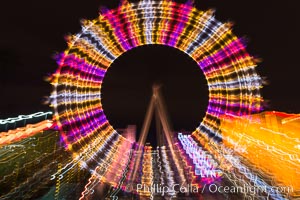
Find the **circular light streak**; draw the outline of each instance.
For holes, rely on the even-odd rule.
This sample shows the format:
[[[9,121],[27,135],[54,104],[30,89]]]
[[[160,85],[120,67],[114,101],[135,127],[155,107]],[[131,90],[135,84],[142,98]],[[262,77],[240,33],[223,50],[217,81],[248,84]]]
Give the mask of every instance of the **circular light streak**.
[[[116,9],[102,10],[100,15],[97,19],[90,21],[82,20],[82,31],[76,35],[67,37],[68,49],[57,57],[59,69],[53,74],[52,81],[54,88],[51,98],[51,103],[55,110],[55,118],[62,131],[62,139],[67,148],[77,151],[83,146],[87,146],[94,138],[102,138],[96,146],[108,145],[121,137],[109,123],[102,108],[101,99],[101,85],[106,72],[114,61],[117,58],[125,52],[138,46],[156,44],[169,46],[180,50],[188,55],[198,63],[199,67],[203,72],[207,80],[209,92],[209,101],[206,116],[193,134],[203,134],[218,141],[222,140],[219,128],[219,117],[224,114],[235,115],[245,115],[262,110],[260,104],[262,100],[259,91],[261,87],[261,79],[255,70],[256,64],[255,59],[249,55],[245,49],[245,42],[233,34],[231,28],[231,23],[222,23],[215,19],[212,10],[200,11],[193,7],[191,1],[181,4],[170,1],[158,1],[144,0],[137,3],[129,3],[125,1]]]

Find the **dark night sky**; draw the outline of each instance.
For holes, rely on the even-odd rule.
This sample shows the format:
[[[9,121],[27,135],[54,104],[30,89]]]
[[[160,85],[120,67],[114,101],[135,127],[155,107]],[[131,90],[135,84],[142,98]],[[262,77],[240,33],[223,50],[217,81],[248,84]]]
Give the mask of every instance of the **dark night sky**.
[[[0,8],[1,21],[0,54],[0,87],[1,93],[0,118],[11,117],[20,114],[27,114],[43,110],[50,110],[47,106],[41,104],[43,97],[49,95],[52,88],[43,78],[54,72],[57,66],[53,58],[54,54],[62,51],[67,47],[63,36],[70,33],[74,34],[80,31],[80,18],[92,19],[98,16],[99,7],[105,5],[112,7],[118,4],[113,0],[102,1],[98,0],[81,1],[61,0],[42,1],[38,0],[13,1],[2,1]],[[135,49],[119,58],[108,73],[103,88],[104,105],[105,111],[114,126],[123,126],[129,123],[142,123],[151,94],[151,84],[156,81],[160,81],[163,85],[163,94],[166,100],[171,118],[175,128],[194,129],[204,114],[207,101],[206,83],[202,73],[191,59],[179,51],[170,48],[149,46]],[[263,89],[262,94],[269,104],[266,109],[300,113],[299,72],[299,23],[300,17],[296,0],[274,1],[253,0],[249,1],[233,0],[196,0],[196,6],[200,9],[216,8],[216,18],[223,22],[230,21],[235,22],[234,31],[238,36],[245,36],[249,39],[248,52],[257,57],[262,58],[263,62],[259,64],[258,72],[268,80],[269,84]],[[152,52],[156,56],[149,56]],[[121,67],[126,65],[126,69]]]

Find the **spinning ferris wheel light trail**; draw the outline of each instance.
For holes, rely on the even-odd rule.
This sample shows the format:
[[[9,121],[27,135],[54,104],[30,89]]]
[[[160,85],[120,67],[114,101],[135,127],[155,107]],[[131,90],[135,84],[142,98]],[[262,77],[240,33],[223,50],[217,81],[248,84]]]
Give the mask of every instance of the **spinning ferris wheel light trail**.
[[[137,46],[156,44],[171,46],[185,52],[197,62],[207,79],[209,92],[209,104],[206,115],[195,133],[205,134],[219,142],[222,138],[218,127],[219,121],[219,116],[225,113],[230,113],[234,115],[241,115],[250,114],[261,110],[260,104],[262,100],[259,93],[262,81],[255,71],[255,59],[246,52],[244,42],[233,34],[228,23],[223,24],[215,19],[212,11],[197,11],[190,3],[180,4],[170,1],[142,1],[136,4],[124,2],[119,8],[102,12],[98,19],[91,21],[84,20],[82,32],[74,36],[70,36],[68,41],[69,47],[58,59],[59,68],[53,76],[52,83],[54,87],[54,91],[51,96],[53,106],[56,110],[55,117],[61,129],[69,129],[63,139],[67,148],[72,149],[73,144],[84,144],[86,139],[96,136],[101,129],[109,130],[109,134],[115,134],[115,131],[106,118],[101,103],[101,85],[106,72],[114,60],[125,52]]]

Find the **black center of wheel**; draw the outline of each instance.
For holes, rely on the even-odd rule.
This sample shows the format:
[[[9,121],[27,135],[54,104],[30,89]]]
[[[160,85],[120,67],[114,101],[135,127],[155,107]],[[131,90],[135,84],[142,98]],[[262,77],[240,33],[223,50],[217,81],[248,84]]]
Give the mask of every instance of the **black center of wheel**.
[[[139,133],[143,123],[145,116],[152,94],[152,85],[158,83],[162,85],[161,91],[165,101],[167,111],[168,111],[171,123],[175,131],[193,131],[199,124],[205,115],[208,103],[208,93],[207,82],[203,73],[195,61],[186,54],[174,48],[161,45],[148,45],[135,48],[125,53],[114,61],[107,73],[103,82],[101,91],[103,108],[108,120],[115,129],[119,128],[123,128],[129,125],[137,125],[137,133]],[[155,137],[154,119],[149,134]]]

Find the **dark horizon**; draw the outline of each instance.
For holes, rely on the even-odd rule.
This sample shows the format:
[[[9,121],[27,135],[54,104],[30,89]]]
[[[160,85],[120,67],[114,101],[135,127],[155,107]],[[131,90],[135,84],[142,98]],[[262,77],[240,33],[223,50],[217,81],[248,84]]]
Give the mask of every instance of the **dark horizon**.
[[[2,92],[0,111],[0,118],[14,117],[20,114],[30,114],[35,112],[52,110],[48,105],[42,105],[44,98],[51,93],[52,86],[43,79],[56,71],[57,65],[53,57],[56,53],[64,51],[67,47],[63,37],[69,33],[75,34],[80,31],[80,18],[92,19],[98,16],[99,7],[103,6],[114,7],[118,5],[118,1],[93,1],[83,4],[78,4],[68,0],[61,2],[57,0],[49,2],[42,2],[33,0],[29,2],[19,2],[11,1],[3,3],[1,15],[4,20],[2,26],[0,48],[0,88]],[[205,80],[201,71],[194,67],[184,68],[186,75],[179,78],[182,83],[173,88],[175,77],[181,74],[182,64],[192,65],[187,55],[176,54],[176,59],[172,59],[172,55],[176,50],[167,50],[163,47],[151,50],[152,47],[140,47],[115,61],[108,73],[104,83],[103,94],[104,110],[110,122],[115,126],[122,126],[128,122],[138,120],[135,124],[140,124],[144,119],[145,109],[150,101],[151,91],[151,85],[156,81],[161,81],[165,85],[163,94],[166,99],[169,113],[175,128],[179,125],[188,130],[198,125],[199,118],[203,116],[206,108],[202,106],[207,100],[207,92],[205,95]],[[255,0],[248,4],[237,1],[204,0],[196,3],[196,8],[201,9],[216,8],[215,17],[222,22],[231,21],[235,22],[233,29],[234,33],[240,37],[246,36],[248,43],[248,51],[251,55],[263,60],[258,66],[257,71],[263,77],[267,77],[268,85],[264,86],[261,93],[266,101],[264,110],[274,110],[295,113],[300,113],[300,94],[297,94],[299,83],[299,67],[296,66],[298,59],[297,55],[299,39],[299,15],[296,10],[297,2],[288,0],[283,3],[277,2],[268,3]],[[147,56],[149,52],[156,53],[152,66],[157,62],[157,68],[150,72],[154,78],[146,81],[147,73],[138,80],[137,78],[139,66],[142,62],[142,55],[147,60],[146,65],[151,61],[151,57]],[[170,82],[163,80],[167,76],[155,77],[155,70],[169,75]],[[129,71],[120,68],[119,61],[128,65],[133,62]],[[180,87],[188,98],[189,102],[178,94],[176,87]],[[121,90],[127,99],[120,103],[121,93],[115,93]],[[127,85],[128,91],[124,91],[121,84],[129,80]],[[170,73],[168,67],[162,68],[166,64],[173,67],[174,72]],[[156,58],[165,53],[166,58],[170,55],[168,59]],[[181,103],[185,106],[180,111],[176,110]],[[123,73],[123,79],[116,78]],[[183,115],[185,120],[181,119],[179,115]],[[192,113],[197,108],[199,112]],[[126,113],[131,114],[127,118]],[[139,59],[134,58],[137,54]]]

